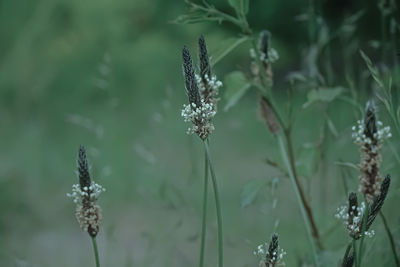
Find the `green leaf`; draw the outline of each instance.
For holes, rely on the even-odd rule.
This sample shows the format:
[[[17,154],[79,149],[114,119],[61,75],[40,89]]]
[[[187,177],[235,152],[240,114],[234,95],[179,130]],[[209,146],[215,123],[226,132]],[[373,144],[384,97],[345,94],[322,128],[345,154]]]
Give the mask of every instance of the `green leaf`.
[[[252,180],[246,184],[243,188],[241,195],[241,207],[244,208],[253,203],[256,198],[258,193],[262,187],[264,187],[267,183],[267,179],[263,178],[261,179],[256,179]]]
[[[380,88],[383,89],[384,87],[383,81],[380,80],[378,69],[374,67],[372,62],[368,56],[361,50],[360,49],[360,53],[366,64],[373,78]]]
[[[251,86],[251,85],[247,80],[245,76],[242,72],[238,71],[235,71],[225,76],[225,78],[224,82],[226,90],[225,91],[224,98],[227,102],[224,108],[224,112],[228,110],[236,104],[243,96]]]
[[[237,14],[246,15],[248,13],[249,9],[249,0],[228,0],[228,2],[235,10]]]
[[[317,169],[318,157],[319,157],[318,152],[316,148],[313,144],[309,143],[304,145],[297,160],[296,165],[298,172],[301,176],[307,177],[311,177],[312,176],[316,173]]]
[[[245,37],[237,38],[230,38],[222,42],[222,43],[217,51],[213,51],[212,53],[211,62],[211,66],[213,66],[234,50],[234,49],[247,40],[248,40],[248,36],[243,36]]]
[[[318,101],[326,102],[330,102],[337,98],[337,97],[341,95],[345,88],[341,87],[335,87],[333,88],[326,88],[314,89],[310,91],[307,95],[307,97],[308,101],[304,104],[303,103],[303,108],[306,108],[315,102],[320,102]]]

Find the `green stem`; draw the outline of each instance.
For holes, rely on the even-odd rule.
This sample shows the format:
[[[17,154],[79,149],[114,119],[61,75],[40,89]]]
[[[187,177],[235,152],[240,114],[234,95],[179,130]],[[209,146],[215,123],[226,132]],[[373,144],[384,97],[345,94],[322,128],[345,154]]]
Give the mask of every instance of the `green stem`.
[[[205,246],[206,228],[207,208],[208,188],[208,161],[207,154],[205,151],[205,168],[204,181],[203,196],[202,225],[201,239],[200,258],[199,267],[203,267],[204,263],[204,254]]]
[[[96,239],[96,237],[91,237],[94,251],[96,266],[96,267],[100,267],[100,263],[99,258],[98,249]]]
[[[305,196],[303,188],[299,180],[296,169],[294,151],[291,136],[291,127],[284,130],[287,147],[288,152],[289,162],[292,172],[294,181],[299,194],[300,200],[305,212],[306,217],[308,220],[311,229],[312,237],[314,238],[317,245],[319,249],[323,249],[321,243],[319,234],[313,215],[312,210]]]
[[[296,183],[292,169],[290,166],[286,150],[284,144],[284,142],[281,135],[277,136],[283,160],[288,170],[290,180],[291,180],[293,187],[297,197],[297,201],[299,205],[304,223],[306,228],[309,240],[312,250],[313,254],[313,258],[315,266],[319,266],[318,264],[318,260],[316,248],[314,242],[313,236],[311,231],[311,227],[308,220],[307,219],[305,208],[301,199],[300,193]]]
[[[367,224],[369,209],[369,204],[366,200],[366,205],[363,212],[363,219],[361,229],[361,235],[359,247],[358,258],[358,265],[356,265],[356,267],[360,267],[361,266],[362,256],[363,244],[365,237],[366,228]]]
[[[359,266],[358,265],[359,260],[358,262],[358,256],[356,252],[357,251],[356,246],[356,239],[353,239],[352,242],[353,249],[354,255],[355,266]]]
[[[393,236],[390,229],[386,219],[382,211],[379,212],[381,213],[379,213],[383,222],[384,226],[390,242],[391,247],[393,254],[394,259],[397,267],[400,267],[400,263],[399,258],[397,254],[395,245]]]
[[[204,145],[211,175],[214,191],[215,200],[217,216],[218,234],[218,240],[219,262],[219,267],[223,267],[223,232],[222,219],[221,208],[218,189],[217,180],[212,163],[209,150],[209,146],[207,142],[208,141],[203,141]]]

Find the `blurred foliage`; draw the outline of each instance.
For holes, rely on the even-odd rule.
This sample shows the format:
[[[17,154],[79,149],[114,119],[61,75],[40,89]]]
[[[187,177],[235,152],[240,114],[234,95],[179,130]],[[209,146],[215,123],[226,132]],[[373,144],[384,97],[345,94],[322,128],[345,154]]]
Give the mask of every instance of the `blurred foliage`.
[[[108,188],[99,201],[104,211],[104,225],[100,233],[99,245],[103,266],[194,266],[197,262],[200,230],[202,159],[201,143],[194,137],[185,135],[186,126],[180,116],[180,107],[186,102],[181,67],[181,48],[185,44],[194,52],[198,35],[204,34],[215,64],[214,70],[229,88],[230,101],[223,98],[220,111],[215,120],[216,130],[211,141],[217,172],[220,179],[224,212],[227,266],[258,266],[252,252],[258,244],[269,239],[272,232],[279,229],[281,246],[288,252],[286,266],[299,266],[309,260],[304,245],[307,241],[291,185],[282,170],[275,141],[261,120],[257,118],[256,92],[248,88],[239,70],[248,73],[250,46],[230,23],[213,24],[177,25],[171,21],[188,11],[184,1],[155,1],[1,0],[0,5],[0,210],[0,266],[89,266],[93,264],[89,239],[80,230],[74,216],[73,205],[65,195],[76,181],[76,155],[80,143],[86,145],[94,179]],[[302,159],[298,162],[306,189],[327,247],[322,257],[325,266],[335,266],[342,255],[347,241],[345,230],[333,219],[336,208],[346,200],[341,172],[348,172],[344,183],[355,191],[357,187],[357,172],[334,162],[358,163],[358,148],[351,143],[351,127],[361,115],[360,107],[375,89],[368,69],[373,72],[375,67],[392,74],[393,98],[390,110],[400,114],[397,101],[400,75],[393,45],[399,47],[398,9],[393,8],[394,1],[372,1],[309,1],[249,0],[248,18],[255,31],[267,29],[272,33],[274,46],[281,56],[274,66],[276,93],[280,101],[288,98],[289,79],[295,82],[296,92],[292,102],[296,118],[294,133],[295,152]],[[399,171],[397,134],[385,147],[382,173],[393,172],[393,185],[384,209],[395,236],[399,240],[399,217],[395,211],[399,192],[395,171]],[[393,263],[382,224],[375,224],[377,235],[366,243],[368,266],[389,266]],[[216,263],[216,232],[213,204],[210,200],[206,258],[210,266]],[[233,15],[237,1],[210,0],[218,9]],[[394,124],[380,103],[383,122]],[[368,68],[358,52],[361,48],[370,58]],[[277,161],[275,166],[265,164],[267,157]],[[385,18],[382,23],[378,20],[384,10]],[[226,57],[220,56],[229,49],[231,53]]]

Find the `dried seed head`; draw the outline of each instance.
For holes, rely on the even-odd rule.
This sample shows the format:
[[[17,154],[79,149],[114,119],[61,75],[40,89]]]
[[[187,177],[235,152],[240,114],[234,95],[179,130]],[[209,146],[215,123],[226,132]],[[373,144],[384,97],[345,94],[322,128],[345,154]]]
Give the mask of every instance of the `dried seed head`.
[[[360,190],[364,195],[369,203],[373,202],[374,197],[379,195],[380,181],[381,183],[382,178],[379,171],[381,162],[382,160],[380,150],[385,139],[391,137],[390,127],[383,127],[381,122],[376,120],[376,110],[372,101],[368,101],[366,105],[366,111],[364,119],[357,122],[358,126],[353,126],[353,137],[355,141],[360,147],[360,162],[359,166],[360,170]]]
[[[278,122],[276,115],[271,107],[270,103],[267,98],[266,99],[263,95],[260,99],[260,110],[262,117],[266,123],[271,133],[276,134],[281,130],[281,128]]]
[[[89,187],[91,183],[91,181],[89,173],[89,168],[87,159],[86,155],[86,151],[84,147],[85,146],[80,145],[78,155],[78,159],[77,164],[78,162],[79,183],[82,190],[86,187]]]
[[[198,41],[199,49],[200,69],[200,75],[204,83],[206,80],[206,75],[211,78],[211,69],[209,61],[209,56],[207,50],[206,44],[203,36],[200,36],[199,40]]]
[[[191,104],[193,103],[197,105],[195,106],[200,106],[201,102],[201,100],[197,83],[195,78],[195,74],[191,57],[189,52],[186,46],[185,47],[184,45],[182,54],[183,58],[183,66],[185,81],[186,91],[189,99],[189,103]]]

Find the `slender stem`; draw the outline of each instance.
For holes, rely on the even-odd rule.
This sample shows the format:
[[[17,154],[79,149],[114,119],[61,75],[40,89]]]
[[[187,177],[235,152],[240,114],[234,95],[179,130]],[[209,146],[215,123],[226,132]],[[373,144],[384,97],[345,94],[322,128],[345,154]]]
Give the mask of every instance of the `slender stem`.
[[[386,219],[382,211],[379,212],[381,213],[379,213],[383,222],[384,226],[390,242],[391,247],[393,254],[394,259],[397,267],[400,267],[400,263],[399,258],[397,254],[395,245],[393,236],[390,229]]]
[[[353,249],[354,255],[355,266],[358,266],[358,256],[356,252],[357,251],[356,246],[356,239],[353,239],[352,242]]]
[[[366,229],[368,216],[369,210],[369,204],[366,200],[366,205],[363,212],[363,219],[361,229],[361,235],[359,247],[358,258],[358,265],[356,265],[356,267],[360,267],[361,266],[362,256],[363,244],[365,236]]]
[[[204,254],[205,246],[206,228],[207,208],[208,188],[208,161],[207,154],[205,151],[205,167],[204,180],[203,199],[202,222],[201,239],[200,258],[199,267],[203,267],[204,263]]]
[[[221,208],[218,189],[217,180],[212,163],[209,150],[209,146],[207,142],[208,141],[203,141],[204,145],[211,175],[214,191],[215,200],[217,216],[218,234],[218,240],[219,262],[219,267],[223,267],[223,232],[222,219]]]
[[[277,136],[280,147],[282,157],[285,164],[287,168],[289,173],[289,177],[292,183],[295,192],[297,197],[297,201],[300,207],[301,212],[308,236],[311,246],[313,254],[313,258],[315,266],[319,266],[318,263],[317,253],[316,248],[314,242],[313,236],[311,232],[311,227],[309,222],[307,219],[306,210],[301,199],[301,197],[299,189],[295,180],[295,179],[292,168],[290,167],[288,158],[287,153],[285,149],[284,143],[281,135]]]
[[[302,205],[303,206],[307,216],[307,218],[311,227],[312,233],[313,238],[314,238],[319,249],[322,249],[322,245],[320,239],[319,233],[315,222],[313,216],[312,210],[305,196],[304,191],[298,177],[295,164],[295,159],[293,146],[291,136],[291,130],[289,127],[288,129],[284,131],[287,144],[289,157],[289,161],[292,172],[296,187],[299,193],[300,198]]]
[[[91,237],[94,251],[95,260],[96,264],[96,267],[100,267],[100,263],[99,258],[98,249],[96,239],[96,237]]]

